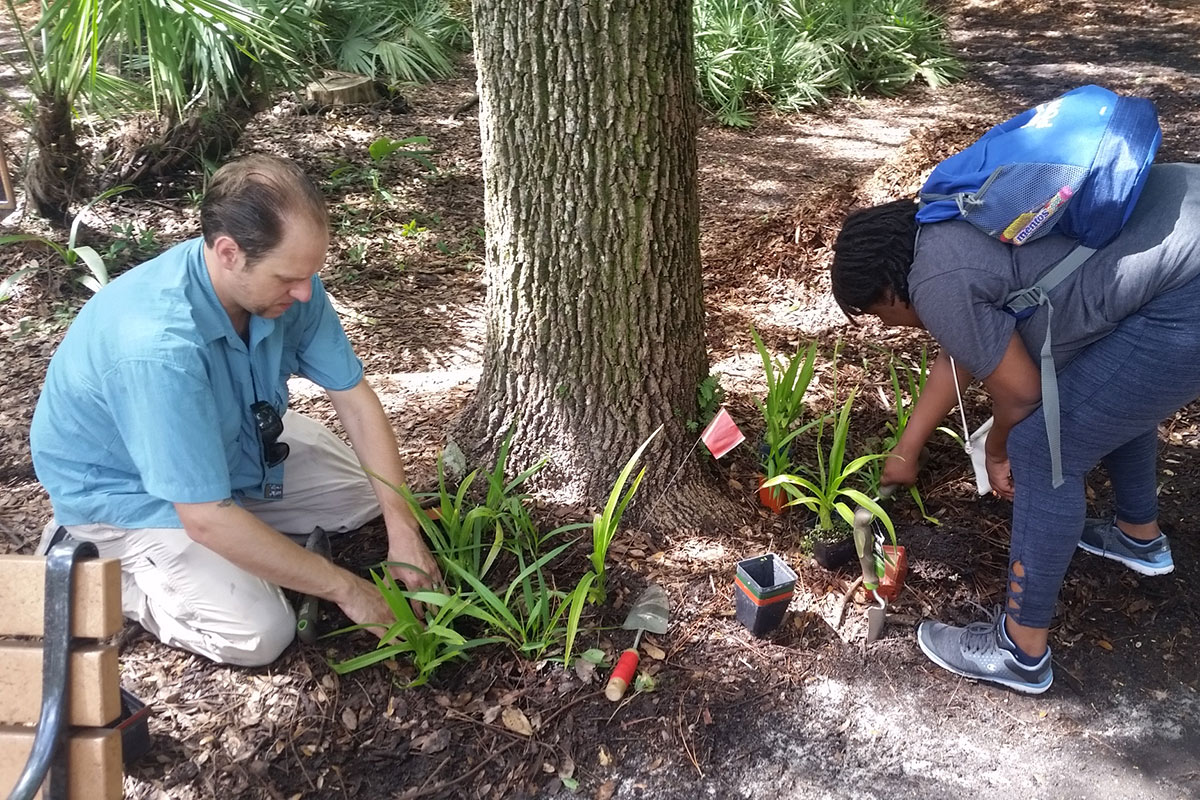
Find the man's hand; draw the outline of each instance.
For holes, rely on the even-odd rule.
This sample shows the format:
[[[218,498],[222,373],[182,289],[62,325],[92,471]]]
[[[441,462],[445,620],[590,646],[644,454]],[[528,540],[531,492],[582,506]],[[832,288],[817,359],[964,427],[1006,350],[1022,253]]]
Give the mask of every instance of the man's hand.
[[[409,536],[391,536],[387,561],[392,562],[400,562],[389,566],[390,573],[411,592],[429,589],[440,591],[444,586],[443,577],[434,557],[416,531],[411,531]],[[413,608],[419,619],[424,619],[424,608],[422,604],[413,602]]]
[[[993,493],[1011,502],[1014,498],[1014,485],[1011,473],[1010,461],[1007,456],[1001,457],[986,453],[985,461],[988,477]]]
[[[383,595],[373,583],[359,577],[347,573],[348,580],[335,597],[335,602],[354,624],[370,624],[369,630],[378,637],[382,637],[386,631],[396,620]]]

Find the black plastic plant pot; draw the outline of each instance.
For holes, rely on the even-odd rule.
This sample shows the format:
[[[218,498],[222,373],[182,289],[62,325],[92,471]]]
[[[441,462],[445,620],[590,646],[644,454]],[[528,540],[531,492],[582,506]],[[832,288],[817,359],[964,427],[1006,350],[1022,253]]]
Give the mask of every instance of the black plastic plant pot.
[[[797,576],[784,560],[773,553],[740,561],[737,566],[734,588],[737,620],[756,636],[763,636],[778,626],[783,619],[793,594]]]
[[[857,558],[857,553],[852,536],[844,539],[831,541],[819,539],[813,542],[813,556],[820,566],[828,570],[836,569]]]
[[[135,696],[122,687],[120,691],[121,703],[121,717],[109,727],[113,727],[120,731],[122,743],[122,759],[125,765],[131,765],[142,757],[149,751],[151,744],[148,722],[150,709]]]

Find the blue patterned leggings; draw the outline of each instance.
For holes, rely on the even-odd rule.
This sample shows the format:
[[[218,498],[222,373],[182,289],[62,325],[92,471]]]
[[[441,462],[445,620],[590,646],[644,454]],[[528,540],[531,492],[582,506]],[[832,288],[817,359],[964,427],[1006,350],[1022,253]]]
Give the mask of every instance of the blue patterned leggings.
[[[1121,322],[1114,331],[1086,348],[1061,371],[1058,377],[1061,407],[1061,446],[1064,482],[1057,490],[1051,487],[1050,462],[1044,416],[1041,408],[1012,429],[1007,445],[1015,488],[1006,610],[1013,621],[1034,628],[1049,628],[1061,584],[1082,533],[1085,517],[1084,476],[1102,461],[1113,483],[1117,518],[1136,525],[1157,520],[1156,465],[1158,423],[1200,395],[1200,278],[1158,297]]]

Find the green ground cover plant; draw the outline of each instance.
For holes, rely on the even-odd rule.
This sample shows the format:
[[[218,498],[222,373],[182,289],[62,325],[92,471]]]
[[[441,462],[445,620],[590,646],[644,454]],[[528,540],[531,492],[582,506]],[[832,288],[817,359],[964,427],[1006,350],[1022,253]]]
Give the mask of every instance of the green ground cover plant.
[[[399,656],[407,656],[416,670],[416,677],[406,685],[410,688],[425,684],[440,665],[464,657],[473,648],[499,640],[487,637],[467,639],[455,630],[456,621],[466,615],[471,606],[469,597],[460,591],[450,594],[432,591],[410,592],[401,588],[386,570],[371,571],[374,582],[385,599],[395,618],[372,650],[344,661],[331,663],[331,667],[339,674],[345,674]],[[335,631],[331,635],[337,635],[378,626],[373,624],[358,624]],[[412,606],[413,602],[421,603],[431,610],[424,619],[418,617]]]
[[[844,522],[847,528],[852,528],[855,508],[861,506],[871,511],[887,529],[894,543],[895,533],[891,518],[875,499],[853,485],[853,481],[865,478],[865,467],[886,457],[886,453],[874,453],[848,459],[849,421],[856,394],[853,390],[836,416],[820,417],[817,438],[817,462],[815,466],[806,467],[795,473],[783,474],[765,482],[764,488],[783,487],[789,498],[788,505],[801,505],[816,515],[818,533],[834,530],[835,516]],[[822,446],[832,418],[834,421],[826,452]]]
[[[0,246],[32,242],[46,247],[60,257],[66,275],[82,272],[74,275],[74,281],[95,293],[109,282],[109,271],[105,259],[91,246],[77,244],[82,221],[89,209],[94,205],[126,191],[130,187],[118,186],[103,192],[88,204],[74,219],[70,227],[67,241],[64,245],[48,238],[31,234],[9,234],[0,236]],[[20,269],[0,282],[0,303],[7,299],[13,288],[22,278],[38,269],[38,265],[30,265]]]
[[[770,353],[756,330],[752,326],[750,333],[762,362],[767,388],[765,400],[755,400],[764,418],[764,451],[762,463],[763,473],[767,480],[793,471],[791,450],[794,440],[813,426],[816,420],[795,428],[804,413],[804,399],[814,374],[816,354],[816,342],[800,347],[788,361],[778,361]]]
[[[698,414],[696,419],[688,421],[686,426],[688,431],[694,433],[700,430],[709,424],[720,409],[725,397],[725,391],[721,383],[721,376],[716,373],[711,373],[697,385],[697,404]]]
[[[761,105],[787,112],[819,105],[836,96],[872,90],[890,94],[919,79],[936,88],[963,74],[961,68],[949,53],[942,19],[925,0],[697,0],[694,6],[695,58],[701,99],[723,125],[746,126],[752,123],[752,106]]]
[[[413,136],[400,139],[392,139],[385,136],[375,140],[367,147],[370,164],[344,163],[332,170],[329,176],[328,187],[332,192],[353,185],[365,185],[371,189],[375,203],[394,203],[394,197],[387,187],[382,168],[386,162],[394,158],[407,158],[415,161],[428,171],[436,171],[436,167],[429,158],[433,151],[424,148],[429,145],[429,138],[422,136]],[[402,230],[403,235],[408,235]]]
[[[570,665],[585,606],[604,600],[605,559],[622,517],[644,477],[644,468],[630,481],[635,464],[661,428],[651,435],[625,464],[602,512],[590,523],[573,523],[542,533],[529,510],[530,497],[519,489],[548,463],[542,458],[512,479],[505,478],[514,432],[511,428],[500,446],[495,466],[486,474],[487,490],[481,494],[476,487],[480,469],[469,473],[456,488],[449,485],[443,456],[438,459],[438,491],[418,497],[405,486],[391,487],[406,499],[443,570],[447,585],[443,591],[405,591],[382,569],[372,577],[396,617],[374,649],[333,665],[339,672],[348,672],[401,656],[408,658],[418,673],[409,686],[424,684],[439,666],[482,644],[503,643],[526,660],[551,659]],[[593,534],[593,550],[581,577],[561,579],[563,572],[571,576],[570,552],[578,540],[564,536],[590,528]],[[341,629],[336,635],[373,626],[366,623]],[[425,619],[418,617],[413,605],[425,607]],[[478,633],[469,639],[461,630]]]
[[[645,476],[645,466],[640,470],[629,484],[630,476],[642,454],[650,443],[662,429],[661,425],[644,441],[626,463],[615,482],[602,512],[595,515],[592,522],[593,538],[593,548],[590,558],[595,580],[588,598],[593,602],[602,603],[607,597],[607,576],[606,559],[609,548],[616,535],[621,519]]]

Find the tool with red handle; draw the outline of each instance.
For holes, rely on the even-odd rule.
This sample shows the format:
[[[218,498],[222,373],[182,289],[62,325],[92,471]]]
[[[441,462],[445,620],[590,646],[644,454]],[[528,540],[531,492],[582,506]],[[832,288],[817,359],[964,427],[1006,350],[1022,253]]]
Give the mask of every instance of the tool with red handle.
[[[668,626],[669,607],[665,591],[657,584],[650,584],[636,599],[622,626],[624,629],[637,631],[632,648],[623,651],[606,685],[605,692],[607,698],[612,701],[618,701],[623,697],[636,672],[639,661],[638,647],[642,634],[647,631],[661,635],[666,633]]]

